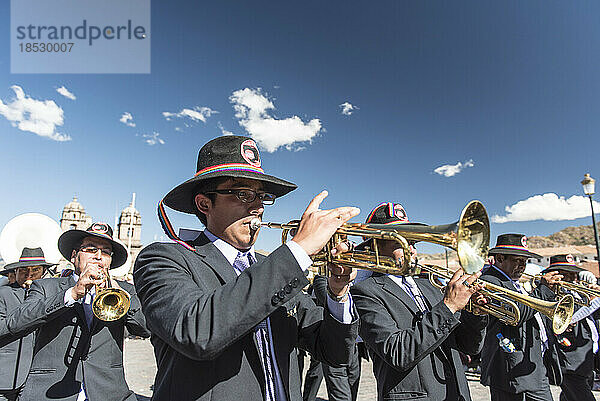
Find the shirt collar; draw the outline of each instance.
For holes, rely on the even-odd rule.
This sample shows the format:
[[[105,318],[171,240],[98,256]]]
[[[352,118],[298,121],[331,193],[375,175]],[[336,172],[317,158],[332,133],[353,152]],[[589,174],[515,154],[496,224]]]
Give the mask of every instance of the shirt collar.
[[[232,266],[239,252],[246,253],[239,250],[223,240],[213,234],[206,228],[204,231],[205,236],[209,239],[225,257]],[[256,260],[254,246],[252,246],[248,252],[252,255],[253,259]]]

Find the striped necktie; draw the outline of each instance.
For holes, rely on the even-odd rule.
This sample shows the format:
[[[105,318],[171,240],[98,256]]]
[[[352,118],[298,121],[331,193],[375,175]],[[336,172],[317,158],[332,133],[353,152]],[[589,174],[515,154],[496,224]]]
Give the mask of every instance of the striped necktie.
[[[262,363],[265,381],[265,391],[266,401],[277,401],[278,399],[276,389],[276,380],[273,361],[271,353],[269,330],[269,317],[259,323],[254,330],[259,354]],[[249,252],[239,252],[233,264],[234,269],[242,272],[254,263],[252,256]]]

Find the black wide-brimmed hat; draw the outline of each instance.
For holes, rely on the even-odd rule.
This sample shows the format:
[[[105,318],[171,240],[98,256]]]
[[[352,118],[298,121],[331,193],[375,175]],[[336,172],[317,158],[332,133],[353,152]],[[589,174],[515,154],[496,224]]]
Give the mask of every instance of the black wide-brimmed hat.
[[[254,140],[247,137],[230,135],[216,138],[205,144],[198,153],[196,172],[193,177],[171,190],[163,200],[164,204],[175,210],[187,213],[193,214],[197,211],[193,197],[202,190],[202,184],[212,178],[223,177],[246,178],[261,181],[264,186],[264,191],[280,197],[297,188],[295,184],[289,182],[270,175],[265,174],[258,148]]]
[[[534,258],[539,258],[543,257],[528,250],[527,241],[527,237],[522,234],[517,234],[512,233],[508,234],[503,234],[498,236],[497,239],[496,246],[488,251],[488,255],[503,254],[519,256],[524,256]]]
[[[388,202],[384,202],[376,206],[368,215],[365,222],[367,224],[376,224],[391,225],[395,224],[418,225],[426,225],[422,223],[416,223],[410,222],[407,214],[404,208],[400,203]],[[360,250],[363,249],[371,243],[371,238],[356,246],[356,249]]]
[[[558,254],[550,257],[550,263],[549,267],[544,270],[543,273],[553,271],[557,271],[561,270],[571,272],[578,273],[585,270],[585,269],[578,267],[575,263],[575,258],[570,254]]]
[[[111,243],[113,254],[110,269],[118,267],[122,265],[126,262],[128,254],[126,248],[121,244],[113,239],[113,230],[109,224],[101,222],[95,222],[86,231],[74,229],[65,232],[59,237],[58,244],[59,251],[67,260],[71,260],[72,252],[76,246],[79,246],[82,240],[87,237],[96,237],[106,240]]]
[[[40,266],[47,268],[56,264],[52,263],[48,263],[45,259],[44,254],[42,248],[31,248],[25,247],[22,251],[19,261],[4,265],[2,272],[0,270],[0,274],[5,275],[21,267]]]

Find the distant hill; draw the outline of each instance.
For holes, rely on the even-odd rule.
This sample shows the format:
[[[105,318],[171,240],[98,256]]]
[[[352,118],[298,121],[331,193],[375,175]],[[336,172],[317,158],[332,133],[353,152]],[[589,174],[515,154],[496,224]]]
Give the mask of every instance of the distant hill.
[[[534,236],[528,237],[528,248],[550,248],[559,247],[567,245],[574,245],[578,246],[585,245],[595,245],[594,236],[592,225],[584,226],[568,227],[560,231],[546,237],[542,236]],[[445,257],[445,253],[437,253],[435,254],[418,254],[422,260],[443,260]],[[457,256],[454,251],[448,251],[448,258],[451,259]],[[490,248],[494,246],[495,242],[495,238],[491,240]],[[596,225],[598,230],[600,233],[600,222]]]
[[[568,227],[560,231],[546,237],[540,236],[533,236],[528,238],[528,246],[531,248],[549,248],[567,245],[595,245],[594,234],[592,225],[586,226]],[[600,224],[597,224],[597,228],[600,232]]]

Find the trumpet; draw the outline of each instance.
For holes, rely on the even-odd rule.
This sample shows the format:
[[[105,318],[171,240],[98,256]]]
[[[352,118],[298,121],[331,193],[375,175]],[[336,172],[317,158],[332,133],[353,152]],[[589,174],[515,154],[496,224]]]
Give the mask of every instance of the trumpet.
[[[574,310],[574,299],[572,295],[566,294],[556,302],[540,300],[534,297],[525,295],[517,291],[510,290],[483,280],[476,280],[473,284],[481,284],[485,287],[479,292],[485,296],[490,302],[484,305],[473,305],[471,300],[464,309],[475,314],[488,314],[495,317],[505,324],[514,326],[518,325],[520,318],[520,313],[516,301],[531,308],[539,312],[549,318],[552,322],[552,326],[554,333],[559,334],[563,333],[569,326]],[[436,277],[451,279],[451,274],[441,267],[433,265],[419,265],[422,271],[427,273],[431,284],[440,289],[444,288],[436,282]]]
[[[107,287],[101,288],[97,284],[95,288],[96,294],[92,303],[92,312],[99,320],[106,321],[114,321],[119,319],[127,313],[130,307],[130,295],[125,291],[121,289],[112,287],[110,280],[108,271],[105,271],[104,276],[104,280],[107,284]]]
[[[476,273],[483,268],[489,245],[489,220],[484,205],[475,200],[468,203],[461,213],[458,221],[450,224],[434,226],[407,224],[371,224],[349,223],[344,224],[336,231],[323,250],[312,256],[313,264],[321,271],[329,263],[381,273],[396,275],[415,275],[424,271],[428,274],[431,282],[436,276],[450,278],[450,274],[438,266],[422,266],[410,263],[411,257],[409,241],[423,241],[437,244],[456,250],[460,265],[467,274]],[[486,290],[485,295],[496,303],[483,306],[468,306],[469,310],[490,313],[508,324],[517,325],[520,319],[520,313],[515,301],[520,302],[537,310],[551,319],[555,333],[562,333],[568,327],[573,311],[573,296],[567,296],[556,302],[543,301],[488,283],[484,283]],[[331,251],[341,242],[348,236],[360,236],[373,242],[368,248],[333,255]],[[282,229],[282,243],[287,242],[288,236],[298,229],[299,221],[295,220],[285,223],[262,222],[258,217],[250,222],[251,229],[258,230],[262,225],[271,228]],[[400,260],[380,254],[377,241],[392,240],[400,244],[404,256]]]
[[[556,284],[556,291],[557,295],[566,291],[570,291],[578,294],[579,299],[575,298],[575,304],[582,306],[589,306],[593,298],[600,296],[600,290],[589,288],[586,283],[574,283],[561,281]],[[537,281],[541,280],[541,275],[532,276],[523,272],[522,276],[526,281],[530,282],[531,287],[534,288],[537,286]]]
[[[403,275],[412,275],[410,260],[411,256],[408,241],[423,241],[433,243],[447,247],[457,251],[459,261],[465,272],[472,274],[482,269],[487,255],[489,240],[489,220],[485,208],[481,202],[475,200],[468,203],[462,211],[458,221],[450,224],[433,226],[410,224],[372,224],[350,223],[343,224],[336,232],[322,251],[313,256],[313,262],[317,267],[332,263],[388,274]],[[332,255],[331,251],[341,242],[345,241],[348,236],[359,236],[373,240],[372,250],[357,250],[337,255]],[[262,222],[259,218],[254,218],[250,223],[251,229],[256,230],[263,226],[273,228],[282,229],[282,243],[287,242],[288,235],[299,227],[299,221],[295,220],[285,223]],[[377,244],[377,240],[392,240],[398,242],[403,248],[403,257],[400,264],[393,258],[380,255]]]

